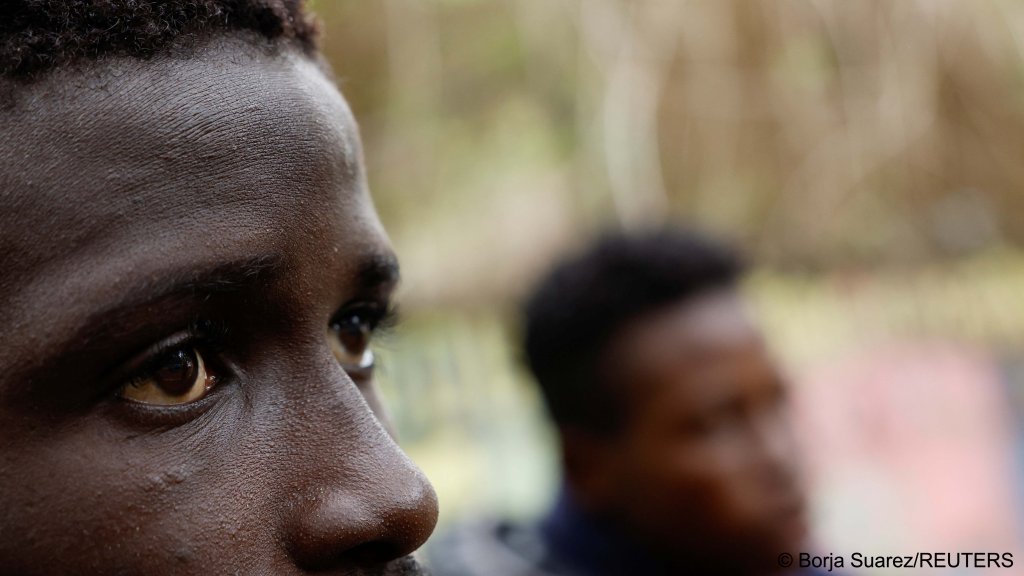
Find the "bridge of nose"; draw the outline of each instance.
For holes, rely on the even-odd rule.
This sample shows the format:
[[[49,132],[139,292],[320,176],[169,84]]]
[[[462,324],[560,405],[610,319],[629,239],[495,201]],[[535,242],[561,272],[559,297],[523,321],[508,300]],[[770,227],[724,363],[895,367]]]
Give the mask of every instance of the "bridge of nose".
[[[432,532],[437,519],[436,495],[424,475],[402,451],[370,407],[376,397],[371,388],[365,395],[336,365],[309,377],[315,381],[304,387],[302,397],[278,404],[271,461],[276,463],[275,469],[277,497],[285,510],[282,532],[288,552],[298,565],[311,569],[379,563],[406,555],[420,546]]]

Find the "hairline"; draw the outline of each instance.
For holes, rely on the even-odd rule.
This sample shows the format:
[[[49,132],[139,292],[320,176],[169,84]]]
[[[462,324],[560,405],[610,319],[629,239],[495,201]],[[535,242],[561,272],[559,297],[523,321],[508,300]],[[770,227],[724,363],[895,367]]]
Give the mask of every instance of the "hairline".
[[[104,80],[112,74],[116,77],[133,74],[143,67],[156,66],[170,62],[194,60],[219,50],[227,51],[241,47],[245,50],[233,50],[231,64],[253,64],[264,58],[282,57],[287,54],[309,59],[331,83],[336,83],[336,77],[331,67],[318,48],[308,49],[295,39],[286,37],[268,38],[257,31],[249,29],[224,27],[209,30],[200,35],[183,35],[168,42],[150,55],[136,55],[114,52],[73,59],[27,76],[0,75],[0,117],[6,113],[23,111],[26,98],[30,99],[40,92],[47,93],[80,83],[101,90]],[[237,60],[240,55],[249,60]]]

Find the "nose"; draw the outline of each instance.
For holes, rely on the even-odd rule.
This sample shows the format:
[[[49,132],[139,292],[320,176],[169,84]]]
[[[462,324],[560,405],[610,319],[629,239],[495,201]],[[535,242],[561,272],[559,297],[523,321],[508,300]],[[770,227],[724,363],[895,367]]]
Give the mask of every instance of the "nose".
[[[345,567],[361,567],[381,564],[409,554],[425,542],[433,530],[437,517],[437,501],[434,491],[422,473],[393,445],[386,456],[367,457],[365,472],[346,483],[332,488],[325,485],[309,494],[298,506],[295,525],[290,538],[290,552],[298,566],[313,571]]]
[[[346,379],[347,385],[335,381],[334,394],[324,394],[331,399],[302,415],[302,432],[297,438],[302,449],[292,452],[292,478],[301,478],[288,495],[290,519],[285,526],[288,551],[296,565],[308,571],[318,571],[376,566],[409,554],[425,542],[436,524],[438,508],[435,492],[421,471],[401,450],[352,383]]]
[[[797,472],[797,457],[794,433],[784,414],[771,413],[762,416],[757,420],[756,433],[758,440],[760,457],[757,461],[766,473],[765,478],[777,488],[787,490],[795,490],[798,483]]]

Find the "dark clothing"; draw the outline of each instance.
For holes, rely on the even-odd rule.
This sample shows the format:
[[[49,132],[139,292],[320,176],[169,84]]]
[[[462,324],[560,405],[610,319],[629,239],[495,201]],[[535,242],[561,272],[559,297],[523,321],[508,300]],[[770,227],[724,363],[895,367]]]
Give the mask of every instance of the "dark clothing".
[[[614,527],[584,514],[563,490],[548,515],[540,522],[539,531],[553,560],[560,564],[573,569],[575,573],[590,575],[667,574],[667,570],[659,566],[632,541]]]
[[[586,515],[563,492],[549,513],[538,523],[531,525],[519,525],[503,522],[480,522],[461,526],[439,537],[437,541],[428,546],[426,560],[435,576],[676,576],[671,570],[657,564],[653,558],[614,527]],[[791,576],[823,576],[819,571],[795,571]]]

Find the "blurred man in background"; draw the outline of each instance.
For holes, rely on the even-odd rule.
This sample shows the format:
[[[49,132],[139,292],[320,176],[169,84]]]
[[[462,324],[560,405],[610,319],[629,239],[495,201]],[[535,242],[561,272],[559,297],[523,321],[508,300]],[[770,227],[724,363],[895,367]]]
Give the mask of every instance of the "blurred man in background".
[[[800,552],[806,535],[805,504],[798,478],[795,448],[787,413],[787,386],[737,287],[745,268],[734,251],[705,237],[678,231],[608,236],[581,254],[557,266],[540,284],[525,306],[525,356],[559,432],[564,484],[550,512],[534,529],[502,525],[486,533],[456,532],[436,548],[435,571],[444,576],[522,574],[780,574],[792,570],[779,554]]]

